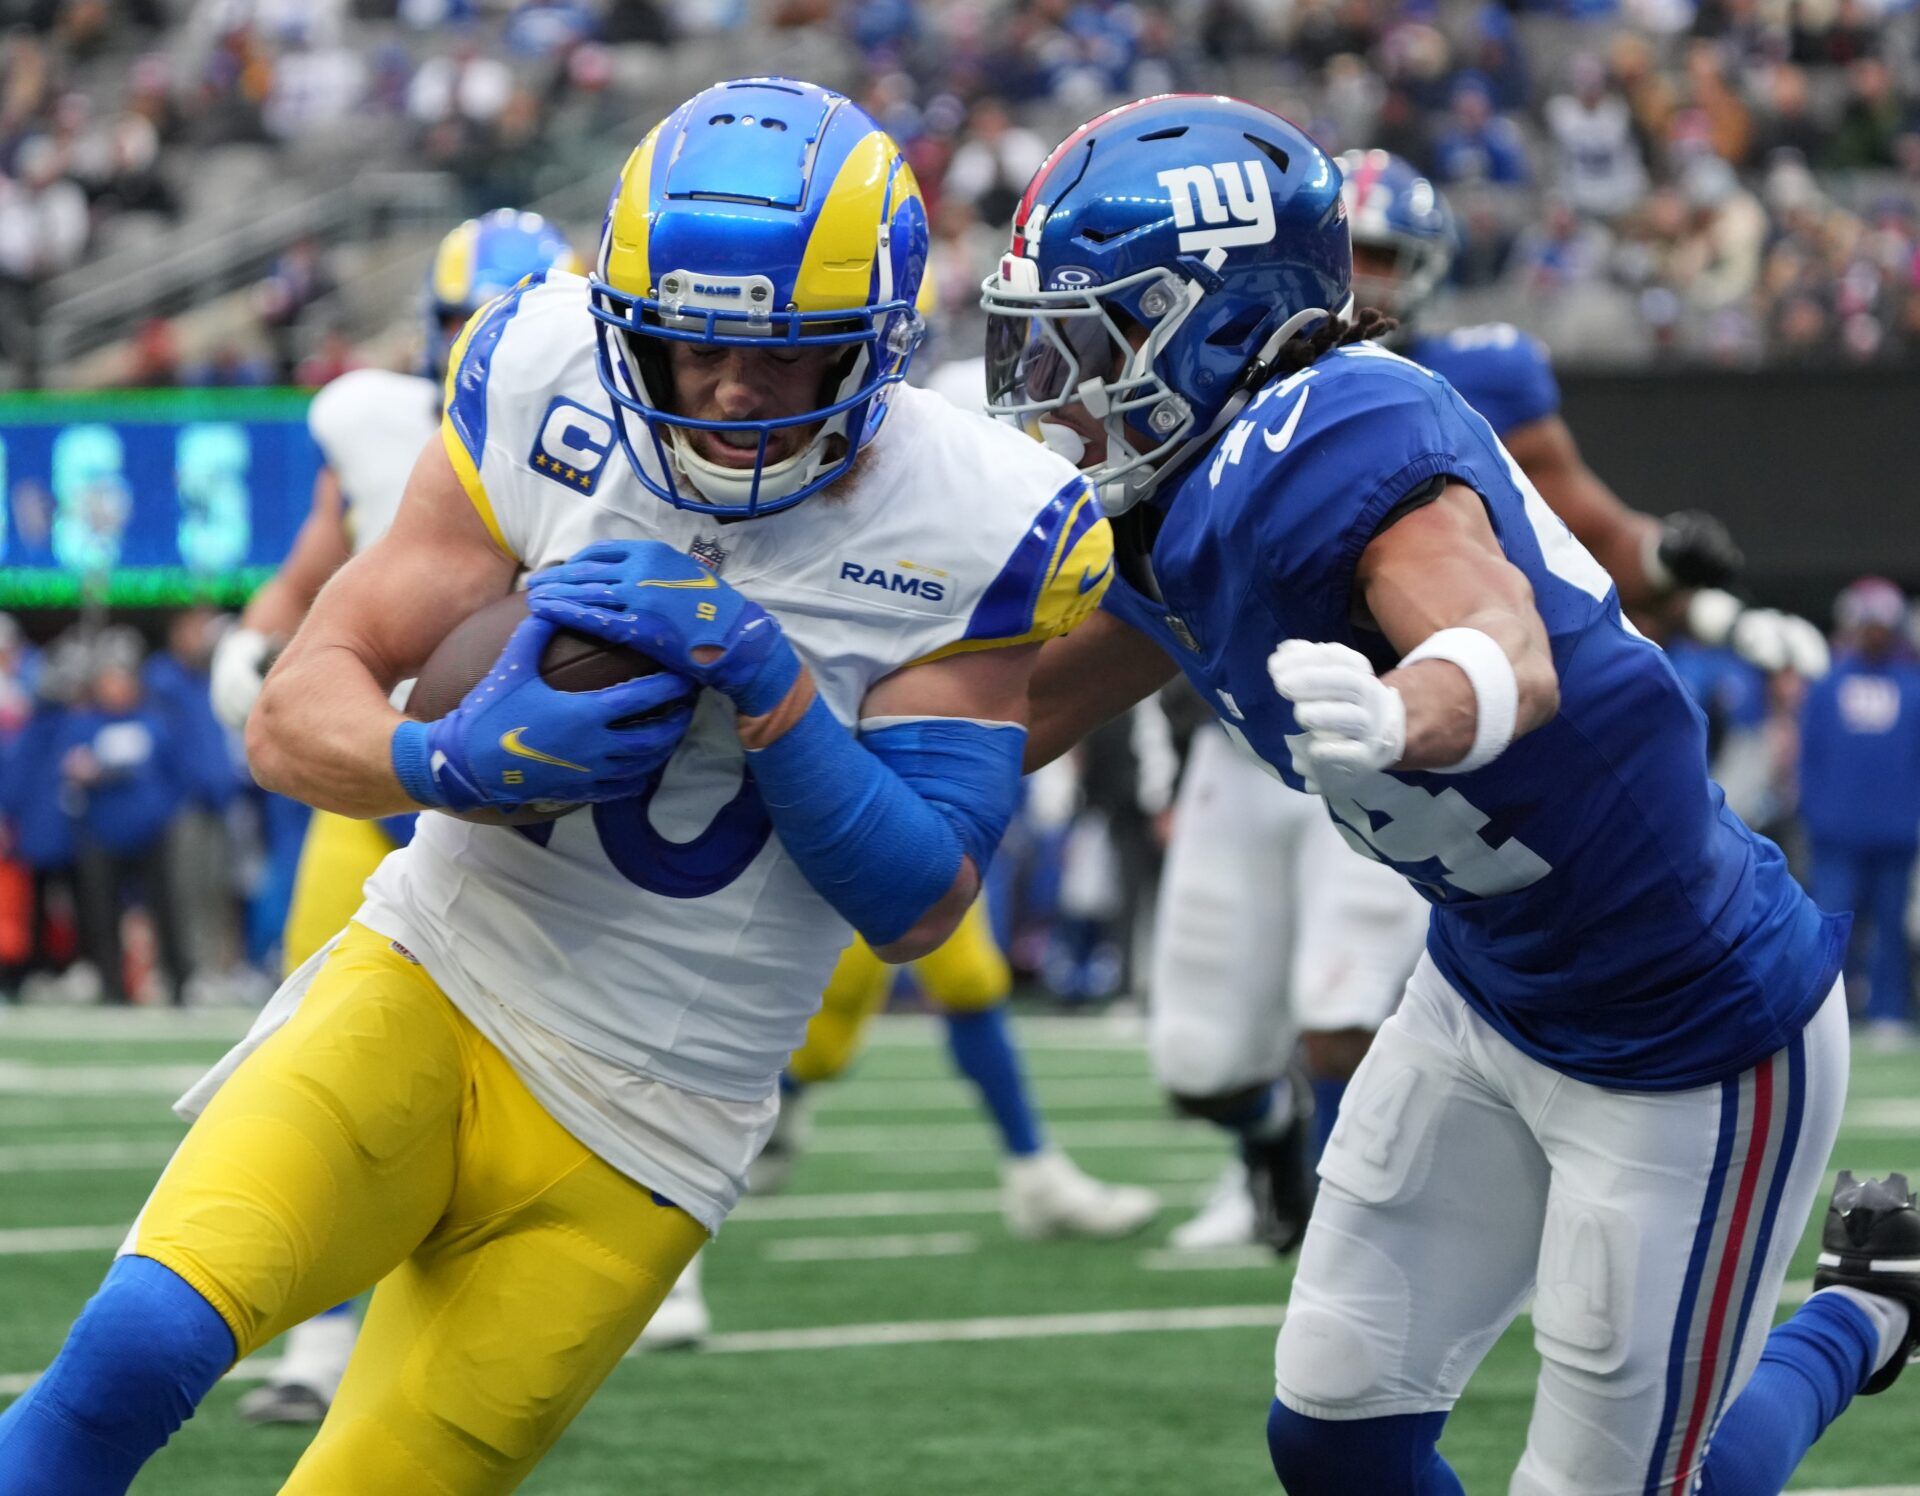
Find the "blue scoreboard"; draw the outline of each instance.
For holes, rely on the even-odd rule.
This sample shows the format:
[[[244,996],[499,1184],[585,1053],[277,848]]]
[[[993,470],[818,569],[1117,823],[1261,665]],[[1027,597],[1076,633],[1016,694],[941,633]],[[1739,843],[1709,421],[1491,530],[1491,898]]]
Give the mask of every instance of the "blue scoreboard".
[[[304,423],[310,392],[281,389],[106,392],[81,394],[0,394],[0,610],[100,602],[116,606],[175,606],[202,601],[229,604],[243,600],[284,559],[306,514],[321,459]]]

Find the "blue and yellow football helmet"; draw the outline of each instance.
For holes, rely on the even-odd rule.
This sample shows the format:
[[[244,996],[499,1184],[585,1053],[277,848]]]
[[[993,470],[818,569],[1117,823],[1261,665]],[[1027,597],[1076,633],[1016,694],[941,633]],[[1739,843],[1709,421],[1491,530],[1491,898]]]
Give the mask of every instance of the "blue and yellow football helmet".
[[[718,83],[682,105],[643,140],[626,164],[610,201],[597,266],[590,278],[602,383],[615,406],[621,444],[643,485],[676,507],[737,519],[787,509],[842,477],[882,424],[893,387],[904,377],[925,329],[915,305],[927,267],[928,218],[918,185],[897,146],[862,109],[842,95],[796,79],[754,78]],[[720,347],[840,348],[811,410],[768,420],[702,420],[673,411],[667,355],[675,342]],[[687,437],[703,429],[756,442],[753,466],[726,467],[702,457]],[[799,451],[769,462],[769,442],[777,431],[818,427]]]
[[[572,249],[563,233],[539,214],[502,207],[462,223],[443,238],[435,254],[426,283],[426,341],[428,373],[437,381],[443,378],[450,349],[471,315],[489,300],[505,292],[530,273],[552,268],[582,274],[586,267]]]
[[[1106,457],[1086,470],[1110,515],[1128,509],[1228,423],[1265,378],[1268,362],[1286,340],[1346,311],[1350,303],[1351,255],[1337,166],[1302,130],[1264,108],[1223,96],[1180,94],[1137,100],[1101,115],[1070,135],[1040,166],[1015,212],[1010,248],[984,285],[990,410],[1033,431],[1048,414],[1079,404],[1106,428]]]

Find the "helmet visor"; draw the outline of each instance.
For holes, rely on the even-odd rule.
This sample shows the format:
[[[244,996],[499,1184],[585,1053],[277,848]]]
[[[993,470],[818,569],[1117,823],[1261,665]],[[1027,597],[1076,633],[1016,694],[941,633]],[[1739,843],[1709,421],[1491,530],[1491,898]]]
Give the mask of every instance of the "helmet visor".
[[[1107,380],[1129,350],[1115,339],[1109,321],[1096,305],[1085,309],[1023,315],[1016,311],[994,311],[988,318],[986,341],[987,388],[990,405],[1004,409],[1055,408],[1067,402],[1069,396],[1088,380]]]

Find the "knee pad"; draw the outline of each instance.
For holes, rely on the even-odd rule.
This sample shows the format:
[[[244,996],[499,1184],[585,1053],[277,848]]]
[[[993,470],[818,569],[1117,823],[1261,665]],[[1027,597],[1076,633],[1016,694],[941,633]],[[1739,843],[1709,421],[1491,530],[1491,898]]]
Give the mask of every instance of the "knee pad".
[[[204,1297],[169,1269],[149,1258],[131,1256],[118,1259],[74,1326],[63,1349],[31,1394],[45,1409],[92,1440],[119,1451],[137,1451],[141,1460],[159,1448],[186,1419],[235,1359],[236,1343],[230,1328]]]
[[[1359,1491],[1371,1496],[1465,1496],[1458,1479],[1437,1453],[1437,1443],[1448,1414],[1443,1411],[1354,1420],[1326,1420],[1297,1413],[1275,1400],[1268,1421],[1268,1444],[1273,1465],[1287,1496],[1350,1496]]]
[[[1170,1095],[1173,1106],[1182,1115],[1210,1122],[1223,1129],[1237,1133],[1263,1118],[1271,1106],[1274,1081],[1266,1081],[1237,1089],[1210,1095],[1197,1095],[1175,1092]]]

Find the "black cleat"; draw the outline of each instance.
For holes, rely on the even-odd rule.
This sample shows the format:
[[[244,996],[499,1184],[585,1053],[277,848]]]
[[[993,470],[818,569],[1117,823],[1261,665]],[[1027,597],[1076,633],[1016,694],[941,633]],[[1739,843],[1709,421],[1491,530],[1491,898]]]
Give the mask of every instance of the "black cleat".
[[[1920,1352],[1920,1210],[1905,1174],[1893,1173],[1884,1180],[1856,1180],[1851,1172],[1840,1171],[1826,1220],[1814,1283],[1815,1290],[1844,1285],[1903,1303],[1910,1313],[1906,1333],[1894,1356],[1861,1387],[1862,1395],[1877,1394],[1893,1384],[1910,1359]]]
[[[1297,1249],[1304,1235],[1317,1189],[1312,1153],[1313,1095],[1304,1073],[1292,1071],[1293,1114],[1284,1131],[1271,1138],[1242,1141],[1241,1151],[1248,1173],[1247,1185],[1254,1206],[1254,1227],[1256,1239],[1283,1257]]]
[[[300,1383],[267,1383],[250,1391],[239,1400],[236,1411],[243,1420],[257,1424],[317,1425],[323,1420],[330,1404],[320,1390]]]

